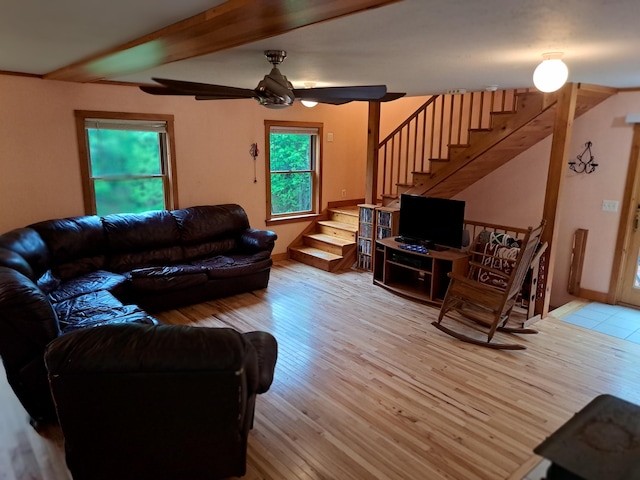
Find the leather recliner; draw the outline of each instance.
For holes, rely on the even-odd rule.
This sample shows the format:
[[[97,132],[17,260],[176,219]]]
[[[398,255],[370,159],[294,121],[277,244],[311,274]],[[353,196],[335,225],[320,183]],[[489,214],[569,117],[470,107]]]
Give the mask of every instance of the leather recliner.
[[[45,359],[56,410],[65,439],[66,460],[74,480],[203,480],[245,475],[247,438],[253,422],[256,395],[267,391],[272,383],[277,354],[277,343],[273,336],[265,332],[240,333],[232,329],[168,325],[129,324],[104,326],[76,331],[55,339],[47,347]]]

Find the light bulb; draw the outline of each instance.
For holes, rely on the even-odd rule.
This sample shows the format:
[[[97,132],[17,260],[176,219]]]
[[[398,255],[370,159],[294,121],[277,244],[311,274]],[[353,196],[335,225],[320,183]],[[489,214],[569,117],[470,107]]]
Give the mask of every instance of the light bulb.
[[[543,60],[536,68],[533,75],[533,82],[537,89],[545,93],[553,92],[562,87],[567,80],[568,76],[568,68],[561,58],[563,53],[557,52],[543,54]]]
[[[315,107],[318,103],[318,102],[310,100],[301,100],[301,103],[306,107],[311,108]],[[316,84],[315,82],[304,82],[304,84],[305,88],[310,89],[308,88],[313,88],[317,85]]]

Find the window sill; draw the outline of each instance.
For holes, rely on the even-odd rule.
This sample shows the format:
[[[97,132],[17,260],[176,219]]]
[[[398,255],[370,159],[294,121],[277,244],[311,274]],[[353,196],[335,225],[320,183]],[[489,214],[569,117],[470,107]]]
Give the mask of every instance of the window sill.
[[[320,217],[320,215],[315,213],[311,214],[297,215],[291,216],[281,217],[269,219],[266,220],[266,226],[286,224],[300,222],[313,220]]]

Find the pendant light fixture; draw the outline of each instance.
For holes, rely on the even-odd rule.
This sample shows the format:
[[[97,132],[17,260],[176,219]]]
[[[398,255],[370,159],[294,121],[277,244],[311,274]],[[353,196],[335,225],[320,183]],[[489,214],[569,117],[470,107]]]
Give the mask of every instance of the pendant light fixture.
[[[543,53],[543,60],[536,68],[533,75],[533,82],[537,89],[543,92],[553,92],[561,88],[567,80],[568,76],[568,68],[562,60],[562,52]]]

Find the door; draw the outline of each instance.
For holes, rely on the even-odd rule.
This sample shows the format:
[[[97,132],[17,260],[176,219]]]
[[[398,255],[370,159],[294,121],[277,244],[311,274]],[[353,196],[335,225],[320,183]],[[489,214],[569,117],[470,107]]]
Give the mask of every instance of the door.
[[[629,244],[628,251],[623,266],[622,284],[618,301],[621,303],[628,304],[633,306],[640,307],[640,205],[637,206],[629,235]]]

